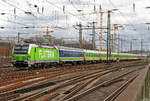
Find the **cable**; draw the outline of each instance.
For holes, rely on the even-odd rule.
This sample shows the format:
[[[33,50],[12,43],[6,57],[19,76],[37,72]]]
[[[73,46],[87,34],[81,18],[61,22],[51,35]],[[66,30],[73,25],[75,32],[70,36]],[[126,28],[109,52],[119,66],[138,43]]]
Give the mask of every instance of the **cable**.
[[[125,18],[124,17],[122,12],[120,10],[119,12],[120,16],[126,20],[126,22],[130,24],[132,28],[133,27],[135,29],[136,29],[135,25],[130,22],[130,21]],[[117,9],[116,4],[115,6],[111,0],[108,0],[115,9]],[[138,35],[142,35],[141,34],[140,32],[134,30],[133,31],[137,33],[138,32]],[[136,17],[131,17],[134,19]]]
[[[76,9],[77,12],[79,12],[77,8],[74,5],[72,1],[70,1],[70,3],[72,5],[72,7],[74,7]],[[82,19],[80,18],[82,21],[84,20],[85,21],[89,20],[90,18],[87,18],[85,16],[83,16],[84,18]],[[86,18],[86,19],[85,19]]]
[[[54,7],[59,9],[62,10],[62,8],[47,0],[46,2]],[[67,13],[77,18],[78,20],[79,18],[76,16],[74,16],[76,15],[68,11],[64,11]],[[81,20],[83,21],[83,19],[80,19]],[[86,19],[85,21],[87,21]]]
[[[21,25],[28,27],[28,25],[22,23],[9,20],[1,19],[0,17],[0,20],[7,22],[13,23]],[[31,26],[30,25],[30,27],[31,27]]]
[[[62,10],[62,8],[49,1],[47,0],[46,2],[54,7],[59,9]],[[68,10],[67,13],[73,16],[74,16],[74,14],[69,12]]]
[[[31,13],[33,12],[27,12],[16,6],[12,4],[7,2],[4,0],[2,0],[3,2],[11,6],[20,10],[24,12],[25,14],[30,15],[34,17],[37,17],[33,14]]]
[[[132,28],[134,25],[132,23],[125,18],[122,12],[118,10],[119,13],[121,17],[125,19],[127,23],[128,22],[131,26],[132,24]],[[114,5],[114,3],[110,0],[108,0],[115,9],[117,9],[116,5]],[[135,28],[136,27],[134,27],[134,28]]]

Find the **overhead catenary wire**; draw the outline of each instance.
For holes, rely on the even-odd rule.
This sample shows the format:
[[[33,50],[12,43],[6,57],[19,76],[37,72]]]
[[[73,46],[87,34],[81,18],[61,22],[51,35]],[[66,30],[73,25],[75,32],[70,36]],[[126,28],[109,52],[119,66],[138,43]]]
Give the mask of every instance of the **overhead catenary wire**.
[[[7,22],[8,22],[21,25],[25,26],[29,27],[27,26],[32,27],[30,26],[19,22],[11,21],[13,20],[8,20],[0,18],[0,20]]]
[[[2,1],[10,6],[20,10],[24,12],[26,12],[26,11],[8,2],[4,0],[2,0]],[[53,5],[58,8],[62,10],[62,8],[49,1],[46,1],[50,4]],[[67,14],[74,16],[74,14],[68,11],[64,11],[68,13]],[[14,23],[16,22],[10,21],[8,21]],[[17,21],[16,23],[18,24]],[[32,13],[31,12],[31,14],[32,14]],[[16,14],[16,16],[17,16],[17,15]],[[68,18],[68,17],[67,16],[67,18]],[[87,21],[87,20],[86,19],[86,21]],[[52,22],[51,21],[51,23],[52,23]],[[20,24],[21,24],[21,23],[20,22]],[[22,25],[23,25],[23,24],[22,23]]]
[[[60,10],[64,9],[63,8],[58,6],[55,4],[47,0],[46,2],[56,8]],[[74,16],[74,14],[68,11],[64,11],[67,13],[73,16]]]
[[[30,15],[34,17],[37,17],[35,15],[30,12],[28,12],[12,4],[7,2],[8,1],[2,0],[3,2],[13,7],[22,11],[26,14]]]
[[[76,9],[77,13],[81,12],[83,10],[77,9],[77,6],[76,8],[71,0],[70,3],[72,6],[72,7]],[[86,18],[88,17],[82,16],[85,18],[80,17],[80,18],[82,21],[86,21],[90,19],[90,17]]]
[[[46,2],[56,8],[62,11],[63,11],[63,7],[60,7],[53,3],[48,0]],[[82,19],[76,16],[76,14],[72,13],[71,12],[66,10],[65,13],[66,13],[72,16],[77,18],[78,19],[82,20],[83,22],[88,20]]]
[[[12,23],[21,25],[26,26],[31,28],[35,28],[35,27],[27,25],[28,24],[25,24],[18,22],[10,20],[0,19],[0,20],[4,20],[3,21]],[[7,2],[4,0],[3,1],[4,3],[16,9],[18,9],[24,12],[25,12],[27,11],[23,10],[20,8],[12,4]],[[15,17],[20,17],[17,15],[15,15]],[[16,14],[16,11],[15,12]],[[32,13],[31,12],[31,14],[32,14]],[[47,22],[47,21],[46,20],[46,22]],[[51,23],[52,23],[52,22],[51,21]]]
[[[131,23],[129,20],[126,19],[123,14],[120,10],[117,11],[119,12],[120,15],[128,23],[131,25],[131,27],[135,28],[135,25]],[[116,6],[111,0],[108,0],[110,3],[115,9],[118,9]],[[133,26],[134,26],[134,27]]]

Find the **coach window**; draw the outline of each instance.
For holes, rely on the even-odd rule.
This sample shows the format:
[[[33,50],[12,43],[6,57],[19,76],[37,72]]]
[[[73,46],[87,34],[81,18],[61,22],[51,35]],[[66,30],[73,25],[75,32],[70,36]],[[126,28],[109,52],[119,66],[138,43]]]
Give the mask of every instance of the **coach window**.
[[[75,56],[78,57],[78,53],[77,51]]]
[[[79,56],[78,55],[77,51],[76,53],[75,51],[75,57]]]
[[[81,55],[80,51],[79,53],[78,51],[78,57],[82,56]]]

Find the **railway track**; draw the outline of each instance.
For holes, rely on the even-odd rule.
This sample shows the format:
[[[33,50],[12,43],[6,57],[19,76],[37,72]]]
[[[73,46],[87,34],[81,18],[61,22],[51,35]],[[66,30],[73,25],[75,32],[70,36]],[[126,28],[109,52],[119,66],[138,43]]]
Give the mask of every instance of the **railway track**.
[[[9,71],[0,71],[0,86],[6,85],[11,83],[18,82],[18,81],[30,79],[31,77],[34,78],[39,76],[37,74],[41,75],[44,74],[42,75],[47,74],[53,72],[62,71],[60,72],[67,70],[78,69],[82,70],[82,69],[86,70],[88,69],[90,70],[95,69],[104,68],[110,66],[108,65],[101,64],[97,66],[100,66],[98,67],[95,65],[96,68],[91,67],[93,66],[93,64],[91,65],[84,65],[72,66],[72,68],[69,67],[71,66],[67,66],[62,68],[58,68],[42,69],[38,70],[26,71],[28,70],[24,71],[19,71],[15,70],[11,71],[13,70]]]
[[[116,77],[109,80],[105,81],[101,83],[96,86],[90,88],[86,90],[81,93],[80,93],[79,92],[96,79],[98,78],[96,77],[95,77],[89,81],[83,83],[67,95],[62,98],[62,96],[60,97],[61,98],[56,100],[63,101],[75,101],[92,92],[95,90],[96,90],[101,87],[102,89],[102,87],[106,87],[112,83],[118,82],[124,80],[123,78],[120,78],[131,73],[138,70],[138,69],[142,69],[144,67],[140,68],[127,72]],[[134,79],[137,75],[137,73],[135,77],[134,75]],[[78,93],[80,94],[78,94],[76,95],[74,94]],[[75,95],[75,96],[72,96],[74,95]],[[85,101],[84,99],[83,101]],[[107,99],[106,101],[108,101]]]
[[[18,81],[25,80],[33,78],[39,78],[40,76],[44,76],[45,74],[45,76],[51,73],[59,74],[60,72],[64,72],[66,69],[68,73],[68,69],[71,73],[71,71],[75,71],[74,72],[78,70],[84,70],[82,71],[86,70],[84,71],[95,69],[95,68],[80,67],[78,67],[76,68],[71,69],[73,68],[63,68],[61,69],[57,68],[51,69],[47,69],[41,70],[43,69],[39,70],[27,71],[12,71],[10,74],[9,72],[1,73],[0,78],[0,86],[9,84],[10,83],[16,82]]]
[[[93,66],[93,64],[89,64],[88,65],[84,65],[70,66],[66,66],[59,68],[61,67],[55,68],[50,68],[44,69],[30,70],[32,71],[24,70],[19,70],[13,67],[13,69],[8,70],[10,69],[5,70],[7,69],[1,69],[0,67],[0,75],[1,73],[0,77],[4,77],[2,78],[7,77],[12,77],[13,76],[25,74],[26,76],[27,72],[29,74],[33,74],[34,76],[35,72],[45,72],[52,71],[52,72],[61,70],[65,69],[80,68],[84,68],[91,67],[91,65]],[[103,63],[101,63],[98,65],[104,68],[105,67],[116,65],[116,63],[112,63],[111,65],[107,65]],[[117,64],[124,64],[133,63],[137,63],[140,61],[133,61],[129,62],[122,62]],[[94,65],[95,67],[95,64]]]
[[[73,97],[70,98],[64,101],[74,101],[75,101],[82,98],[83,97],[97,90],[97,89],[101,89],[105,88],[105,90],[107,86],[108,88],[110,84],[111,85],[114,83],[121,81],[123,81],[123,78],[122,77],[127,75],[138,70],[143,68],[144,67],[140,68],[139,68],[125,73],[111,79],[101,83],[96,86],[93,87],[89,89],[84,91],[84,92],[78,94]],[[121,93],[121,90],[122,92],[124,88],[125,89],[128,84],[139,75],[137,74],[133,75],[133,76],[128,79],[130,80],[126,80],[128,81],[116,90],[112,92],[109,96],[102,100],[105,101],[112,101],[117,95]],[[63,101],[65,100],[61,100]]]
[[[32,81],[29,80],[29,82],[26,81],[25,84],[20,84],[24,86],[17,87],[11,86],[15,88],[11,89],[5,90],[4,91],[0,93],[0,96],[2,100],[10,99],[9,100],[13,98],[14,100],[12,101],[18,101],[25,100],[30,101],[38,99],[42,96],[44,96],[45,97],[39,100],[40,101],[47,101],[50,99],[54,99],[58,97],[59,98],[64,98],[58,100],[63,100],[61,101],[68,99],[73,96],[77,93],[79,92],[77,91],[82,91],[85,87],[90,85],[91,83],[96,81],[98,78],[113,72],[113,73],[123,68],[126,68],[131,67],[136,64],[129,64],[131,65],[119,66],[115,66],[108,68],[99,69],[92,71],[88,71],[82,74],[83,73],[79,73],[84,71],[80,71],[73,73],[75,72],[72,72],[70,73],[74,75],[72,76],[67,77],[69,78],[64,77],[63,79],[52,80],[50,78],[43,79],[42,77],[39,81],[39,79],[36,79]],[[67,91],[63,92],[60,89],[68,89]],[[34,81],[38,81],[38,84],[34,84],[37,83]],[[67,72],[66,74],[62,74],[64,75],[68,75]],[[141,64],[137,64],[135,65],[139,65]],[[10,96],[5,96],[8,95]],[[142,63],[141,65],[143,65]],[[50,79],[51,81],[50,83]],[[88,88],[90,88],[89,86]],[[64,96],[65,95],[67,96]],[[17,99],[14,99],[15,98]]]

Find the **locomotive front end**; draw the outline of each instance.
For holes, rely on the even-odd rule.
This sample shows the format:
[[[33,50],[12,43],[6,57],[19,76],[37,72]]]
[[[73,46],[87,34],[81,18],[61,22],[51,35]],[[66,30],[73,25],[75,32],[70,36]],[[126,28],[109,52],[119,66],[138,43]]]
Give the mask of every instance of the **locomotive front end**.
[[[29,62],[28,62],[30,59],[30,57],[28,53],[29,49],[29,44],[18,44],[16,45],[15,46],[13,52],[12,58],[13,58],[12,62],[13,66],[18,67],[16,68],[23,67],[28,67],[29,66]]]

